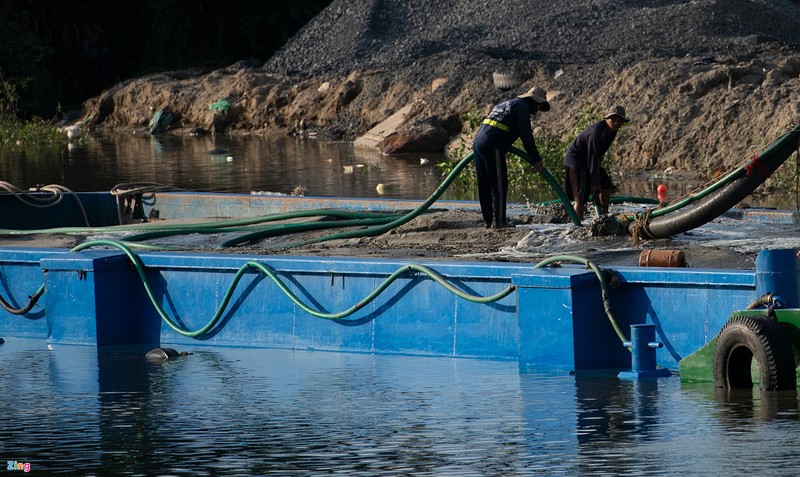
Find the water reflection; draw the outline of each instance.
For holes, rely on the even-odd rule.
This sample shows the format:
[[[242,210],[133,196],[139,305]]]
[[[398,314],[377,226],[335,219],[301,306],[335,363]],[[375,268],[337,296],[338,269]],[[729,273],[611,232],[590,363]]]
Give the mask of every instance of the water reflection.
[[[755,387],[751,389],[714,389],[714,397],[718,405],[718,416],[721,422],[732,430],[741,429],[742,422],[781,420],[798,420],[798,398],[796,390],[782,391],[765,391]]]
[[[794,425],[786,425],[796,421],[798,416],[797,391],[771,392],[757,390],[721,390],[708,383],[696,384],[680,383],[678,377],[634,380],[619,380],[611,376],[579,375],[574,378],[574,391],[563,387],[557,401],[545,390],[554,378],[523,374],[520,378],[527,422],[529,452],[534,453],[543,473],[553,475],[706,475],[719,473],[722,468],[734,475],[753,473],[761,475],[783,475],[796,472],[799,465],[791,451],[776,451],[770,441],[789,443]],[[759,457],[767,448],[771,449],[769,468],[765,468]],[[565,427],[575,426],[573,432],[563,435]]]
[[[289,194],[299,185],[306,189],[306,195],[333,196],[378,197],[377,184],[389,185],[383,196],[402,198],[426,198],[440,182],[441,174],[435,166],[444,156],[434,154],[385,157],[376,151],[355,149],[350,142],[326,142],[281,136],[215,136],[193,137],[159,136],[120,134],[91,137],[79,143],[74,143],[65,151],[49,150],[0,151],[0,171],[5,180],[21,187],[29,187],[38,184],[59,183],[77,191],[106,190],[121,182],[155,182],[195,191],[241,192],[264,191]]]
[[[355,149],[351,142],[330,142],[282,136],[204,136],[200,137],[152,136],[145,134],[114,133],[86,137],[63,150],[58,148],[14,150],[0,149],[0,172],[2,179],[24,188],[42,184],[60,184],[77,191],[108,190],[121,182],[155,182],[195,191],[241,192],[264,191],[288,194],[301,185],[309,195],[351,197],[385,197],[411,199],[426,199],[444,179],[436,164],[444,159],[443,154],[412,154],[385,157],[374,150]],[[668,186],[670,199],[674,199],[700,186],[701,182],[675,178],[633,176],[613,179],[619,188],[617,195],[654,198],[657,186],[662,183]],[[518,202],[551,200],[558,196],[549,188],[533,186],[526,190],[512,191],[511,201]],[[776,196],[751,196],[745,201],[754,205],[780,204],[794,207],[796,199]],[[474,194],[455,191],[452,187],[443,198],[475,200]],[[378,184],[388,185],[380,194],[377,190]]]
[[[97,362],[98,376],[98,425],[99,431],[98,442],[100,451],[98,465],[102,468],[131,468],[138,462],[151,462],[152,457],[147,450],[151,447],[150,442],[158,442],[157,428],[153,429],[146,415],[136,411],[142,408],[143,400],[153,404],[160,401],[157,386],[153,386],[149,378],[147,361],[141,359],[142,353],[147,351],[142,349],[140,353],[120,353],[106,350],[98,352]]]
[[[123,473],[185,475],[318,475],[322,473],[354,475],[707,475],[711,474],[796,475],[800,470],[794,451],[798,410],[796,393],[720,393],[711,385],[683,385],[677,377],[643,380],[620,380],[613,376],[570,376],[563,372],[525,373],[514,362],[253,349],[195,347],[191,356],[161,363],[146,361],[143,349],[98,349],[88,346],[57,346],[50,352],[42,340],[7,339],[0,351],[0,453],[7,460],[30,462],[33,476],[43,473],[118,475]]]

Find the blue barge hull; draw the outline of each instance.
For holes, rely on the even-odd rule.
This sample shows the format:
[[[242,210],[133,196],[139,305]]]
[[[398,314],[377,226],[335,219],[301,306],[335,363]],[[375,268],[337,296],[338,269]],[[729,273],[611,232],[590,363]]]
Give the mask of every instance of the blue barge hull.
[[[512,284],[517,291],[494,304],[478,304],[461,299],[428,277],[416,274],[399,279],[366,307],[345,320],[335,321],[313,317],[289,300],[269,277],[249,271],[237,287],[215,331],[201,340],[182,336],[164,323],[143,288],[126,255],[109,251],[68,252],[0,249],[0,271],[6,279],[3,293],[22,304],[44,277],[46,293],[26,318],[5,313],[0,330],[2,336],[45,337],[52,343],[111,345],[134,344],[193,344],[264,347],[518,360],[522,366],[578,370],[630,368],[630,354],[614,333],[604,313],[596,276],[579,266],[533,270],[530,264],[443,262],[424,263],[459,288],[476,295],[492,295]],[[159,304],[188,329],[198,329],[209,321],[238,270],[246,260],[257,260],[270,266],[294,293],[322,311],[335,312],[347,308],[363,298],[405,263],[390,260],[305,257],[276,257],[151,252],[139,254]],[[613,270],[620,281],[612,299],[620,326],[654,322],[666,347],[657,351],[659,365],[675,369],[680,358],[692,352],[713,337],[734,310],[743,309],[757,296],[755,272],[728,270],[680,270],[621,268]]]
[[[335,313],[353,306],[409,262],[380,259],[172,252],[138,252],[150,289],[146,289],[127,255],[118,250],[96,249],[80,250],[0,248],[1,293],[7,302],[20,306],[43,283],[46,291],[37,305],[22,317],[0,310],[0,337],[39,337],[53,344],[128,345],[193,345],[258,347],[516,360],[522,367],[573,370],[631,369],[631,354],[613,330],[603,306],[598,276],[580,265],[536,269],[529,263],[446,261],[416,262],[434,270],[455,288],[471,295],[491,296],[512,285],[515,291],[495,303],[475,303],[461,298],[429,276],[411,271],[402,275],[372,301],[347,318],[335,320],[314,317],[287,296],[280,283],[316,311]],[[658,365],[677,370],[679,360],[711,340],[734,311],[743,309],[761,294],[759,274],[771,274],[769,269],[744,270],[622,267],[611,270],[617,282],[610,295],[617,322],[628,335],[631,325],[654,324],[663,347],[656,351]],[[297,207],[320,208],[323,203],[336,208],[364,208],[364,201],[218,194],[159,194],[146,208],[158,207],[161,217],[182,218],[182,209],[198,217],[199,203],[214,204],[206,216],[252,216],[254,203],[261,215]],[[257,261],[275,272],[276,280],[255,269],[244,272],[210,333],[200,338],[185,336],[166,323],[156,305],[185,329],[195,330],[206,325],[218,309],[242,264]],[[412,201],[369,201],[370,210],[401,210],[414,207]],[[114,215],[105,204],[101,209],[106,216]],[[31,220],[27,227],[40,227]],[[464,206],[454,202],[442,206]]]

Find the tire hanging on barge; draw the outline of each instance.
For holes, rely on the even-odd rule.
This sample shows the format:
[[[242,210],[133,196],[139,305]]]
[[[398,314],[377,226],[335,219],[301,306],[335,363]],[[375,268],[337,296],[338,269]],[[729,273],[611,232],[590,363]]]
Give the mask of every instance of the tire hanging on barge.
[[[733,315],[719,332],[714,352],[713,365],[713,377],[715,386],[722,388],[753,388],[753,377],[751,371],[753,360],[757,362],[759,373],[759,387],[764,390],[788,390],[796,388],[795,361],[790,344],[778,322],[768,315]]]

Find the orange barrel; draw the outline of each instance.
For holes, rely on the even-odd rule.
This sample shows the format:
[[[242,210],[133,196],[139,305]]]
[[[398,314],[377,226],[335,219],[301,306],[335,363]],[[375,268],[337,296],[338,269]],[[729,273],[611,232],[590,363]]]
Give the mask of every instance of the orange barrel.
[[[639,260],[639,266],[648,267],[686,267],[686,260],[683,251],[677,250],[643,250],[640,255]]]

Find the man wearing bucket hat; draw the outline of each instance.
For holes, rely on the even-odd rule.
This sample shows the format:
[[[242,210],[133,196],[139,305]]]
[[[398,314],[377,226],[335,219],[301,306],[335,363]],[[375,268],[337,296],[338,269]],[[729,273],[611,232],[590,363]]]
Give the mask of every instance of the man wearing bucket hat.
[[[473,142],[474,163],[476,172],[480,206],[486,228],[500,228],[506,226],[506,205],[508,190],[508,180],[506,154],[517,139],[521,139],[523,146],[534,169],[539,173],[543,168],[543,163],[535,143],[531,127],[531,118],[539,111],[549,111],[550,107],[545,90],[539,87],[534,87],[525,93],[495,106],[484,120]]]
[[[565,169],[565,191],[568,197],[573,203],[575,211],[579,218],[583,217],[586,203],[591,193],[599,203],[603,214],[608,214],[610,197],[613,186],[610,178],[605,170],[601,165],[602,158],[609,149],[622,125],[629,121],[625,110],[622,106],[616,105],[610,108],[602,120],[589,126],[580,133],[571,144],[566,153],[564,161]]]

